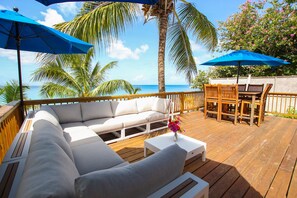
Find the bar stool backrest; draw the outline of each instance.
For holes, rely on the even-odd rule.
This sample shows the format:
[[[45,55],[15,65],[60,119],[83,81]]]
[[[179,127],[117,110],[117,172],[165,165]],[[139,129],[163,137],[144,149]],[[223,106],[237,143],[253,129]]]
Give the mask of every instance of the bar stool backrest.
[[[220,85],[220,91],[221,99],[224,100],[238,100],[238,85]]]
[[[267,98],[267,96],[273,85],[274,84],[267,84],[264,90],[264,91],[261,96],[261,101],[265,103]]]
[[[238,84],[238,90],[239,92],[243,92],[246,91],[246,84]]]
[[[249,84],[248,87],[247,91],[254,92],[263,92],[264,84]]]
[[[219,93],[218,85],[206,84],[204,84],[204,90],[205,98],[218,99]]]

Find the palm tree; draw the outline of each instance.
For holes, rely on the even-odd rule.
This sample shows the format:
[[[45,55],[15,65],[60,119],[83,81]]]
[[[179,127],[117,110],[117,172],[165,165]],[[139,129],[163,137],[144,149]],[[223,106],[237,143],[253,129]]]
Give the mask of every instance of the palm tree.
[[[193,55],[188,34],[189,33],[198,41],[202,42],[209,50],[213,50],[217,43],[217,37],[216,30],[211,22],[207,18],[207,17],[197,10],[193,4],[183,0],[178,1],[168,0],[161,0],[154,5],[143,5],[142,9],[144,13],[146,22],[152,19],[156,19],[158,23],[159,31],[158,71],[158,78],[159,92],[165,92],[165,53],[166,41],[169,41],[169,54],[170,58],[176,66],[178,72],[184,72],[189,83],[191,82],[192,78],[197,72],[196,64]],[[137,4],[125,3],[91,2],[93,3],[88,2],[83,4],[81,11],[72,21],[57,25],[56,28],[86,41],[95,43],[101,46],[110,42],[112,38],[117,37],[119,33],[125,30],[126,25],[131,24],[136,19],[139,8]],[[168,23],[170,19],[172,22]]]
[[[41,91],[41,95],[50,98],[57,97],[88,97],[111,94],[115,92],[120,89],[127,91],[132,89],[133,87],[130,83],[126,81],[121,79],[113,80],[106,81],[107,72],[116,66],[117,62],[111,62],[106,65],[101,67],[98,62],[92,68],[92,59],[94,55],[93,50],[90,50],[87,55],[56,55],[44,54],[39,57],[40,61],[44,63],[43,66],[34,71],[33,75],[32,80],[37,81],[47,81],[42,86]]]
[[[19,100],[20,100],[20,89],[18,81],[14,80],[10,80],[12,81],[6,83],[6,85],[1,88],[0,89],[0,101],[4,103],[8,103],[12,101]],[[29,88],[29,86],[23,85],[23,96],[25,100],[26,98],[26,92]]]

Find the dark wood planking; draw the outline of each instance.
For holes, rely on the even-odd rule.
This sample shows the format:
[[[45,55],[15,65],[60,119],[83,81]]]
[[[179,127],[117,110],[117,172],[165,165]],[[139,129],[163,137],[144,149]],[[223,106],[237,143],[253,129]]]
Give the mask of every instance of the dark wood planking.
[[[287,197],[290,198],[296,198],[297,196],[297,163],[295,163],[294,171],[292,177],[290,185],[288,191]]]
[[[185,135],[207,142],[207,158],[206,162],[201,162],[201,155],[187,161],[186,160],[184,172],[189,171],[202,178],[210,183],[210,197],[261,197],[275,192],[269,192],[273,186],[289,180],[290,184],[284,185],[282,192],[286,190],[289,197],[296,197],[297,177],[297,168],[288,169],[286,176],[281,173],[281,167],[286,165],[284,159],[293,154],[289,152],[290,146],[295,145],[293,138],[297,128],[297,120],[286,119],[275,117],[267,117],[260,127],[254,126],[251,127],[246,124],[240,124],[234,125],[230,122],[218,122],[212,118],[204,119],[202,112],[193,112],[182,115],[182,125],[186,130]],[[129,162],[134,162],[143,159],[143,145],[145,139],[159,134],[158,133],[140,136],[126,140],[111,144],[110,146]],[[296,150],[294,147],[290,150]]]
[[[160,198],[177,198],[184,194],[188,191],[194,186],[197,185],[198,182],[193,180],[194,179],[189,178],[183,182],[175,188],[170,191]]]

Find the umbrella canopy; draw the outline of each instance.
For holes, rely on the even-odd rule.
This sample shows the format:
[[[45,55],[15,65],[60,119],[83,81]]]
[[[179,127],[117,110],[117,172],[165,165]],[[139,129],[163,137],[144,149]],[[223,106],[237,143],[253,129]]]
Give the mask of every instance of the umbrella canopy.
[[[95,1],[93,0],[35,0],[47,6],[52,4],[66,2],[73,2],[90,1]],[[159,1],[157,0],[109,0],[109,2],[127,2],[134,3],[147,4],[152,5]],[[105,0],[101,0],[103,1]]]
[[[40,24],[35,21],[17,13],[18,9],[13,9],[17,12],[6,10],[0,10],[0,47],[6,49],[16,49],[17,51],[19,79],[20,92],[21,108],[23,108],[23,101],[21,69],[20,50],[35,52],[59,54],[86,53],[92,45],[75,38],[49,27]]]
[[[88,49],[93,46],[92,45],[73,37],[49,27],[40,24],[35,21],[24,16],[16,12],[7,10],[0,10],[0,47],[7,49],[17,49],[17,40],[21,41],[20,42],[20,50],[37,52],[46,53],[58,54],[87,53]]]
[[[277,66],[285,64],[290,64],[290,63],[278,58],[273,57],[262,54],[257,53],[246,50],[238,50],[222,56],[203,63],[201,65],[223,66],[229,66],[231,65],[238,66],[237,77],[237,82],[238,84],[240,67],[243,65],[264,65]]]

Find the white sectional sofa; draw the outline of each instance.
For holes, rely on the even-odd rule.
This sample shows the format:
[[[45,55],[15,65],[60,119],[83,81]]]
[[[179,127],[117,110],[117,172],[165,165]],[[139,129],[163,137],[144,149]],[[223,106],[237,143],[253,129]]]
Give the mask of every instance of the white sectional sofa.
[[[154,122],[167,120],[169,115],[170,101],[165,99],[150,98],[118,102],[97,102],[66,105],[45,106],[34,115],[32,131],[22,132],[23,134],[17,136],[13,143],[14,147],[10,149],[0,170],[1,183],[5,180],[7,172],[12,172],[11,167],[16,169],[13,181],[9,188],[9,197],[122,197],[146,197],[153,193],[182,174],[186,156],[186,151],[175,145],[167,148],[141,161],[131,164],[126,162],[97,135],[121,129],[121,136],[125,135],[125,129],[130,127],[149,124]],[[19,149],[22,145],[25,147],[19,157],[12,159],[10,154]],[[29,135],[23,136],[24,132]],[[20,147],[14,145],[21,145]]]
[[[66,134],[71,140],[71,142],[77,141],[78,136],[82,136],[81,130],[86,131],[82,138],[89,135],[91,136],[95,135],[91,131],[95,132],[99,135],[112,132],[119,138],[108,142],[116,141],[145,133],[147,133],[167,127],[167,121],[173,109],[173,104],[170,100],[152,97],[148,98],[142,98],[125,101],[115,101],[93,102],[64,105],[43,106],[40,111],[35,114],[35,119],[43,119],[43,116],[47,117],[49,113],[56,125],[60,125]],[[137,127],[143,132],[128,136],[125,129]],[[163,124],[161,128],[151,129],[151,125],[154,123],[163,121]],[[115,131],[121,131],[118,133]]]

